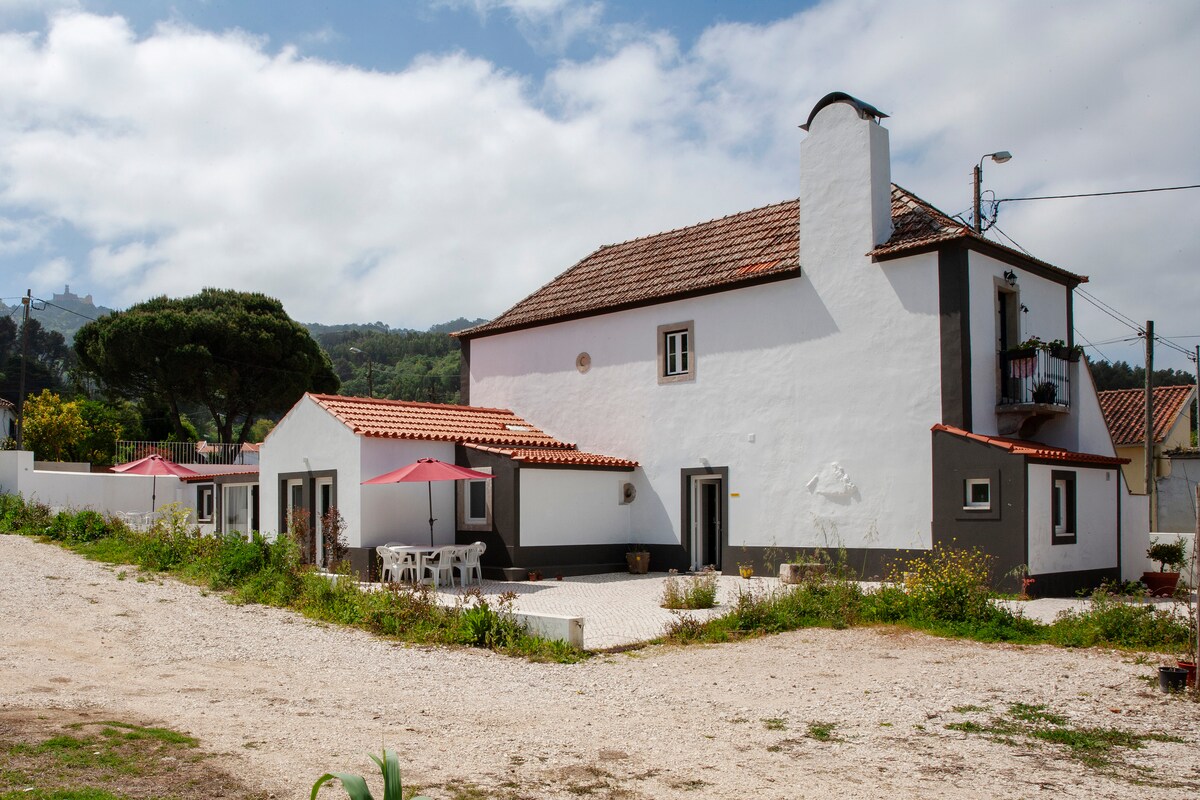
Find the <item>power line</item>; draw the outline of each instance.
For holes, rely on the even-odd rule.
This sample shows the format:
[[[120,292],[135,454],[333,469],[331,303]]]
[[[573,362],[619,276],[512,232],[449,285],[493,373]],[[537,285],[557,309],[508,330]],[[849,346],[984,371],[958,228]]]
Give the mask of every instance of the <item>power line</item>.
[[[1010,202],[1040,200],[1065,199],[1136,194],[1183,190],[1200,188],[1200,183],[1191,185],[1186,185],[1145,189],[1069,194],[1061,195],[1008,198],[992,201],[996,205],[1005,202]]]

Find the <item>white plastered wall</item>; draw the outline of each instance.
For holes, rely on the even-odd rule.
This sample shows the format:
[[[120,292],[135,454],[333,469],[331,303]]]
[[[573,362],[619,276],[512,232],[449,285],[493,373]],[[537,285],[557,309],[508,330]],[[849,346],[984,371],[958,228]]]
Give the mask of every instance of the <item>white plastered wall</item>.
[[[430,490],[432,494],[434,524],[433,545],[455,544],[455,481],[429,483],[413,482],[343,487],[361,498],[361,533],[357,545],[369,547],[395,542],[426,546],[430,544]],[[358,480],[365,480],[401,468],[422,458],[434,458],[454,464],[454,443],[374,438],[363,438]],[[339,475],[339,503],[343,491]]]
[[[1120,471],[1116,468],[1094,469],[1076,467],[1062,468],[1031,463],[1028,468],[1028,511],[1029,569],[1031,574],[1068,572],[1117,567],[1117,491],[1122,490]],[[1057,469],[1075,473],[1076,509],[1076,543],[1052,545],[1051,489],[1053,482],[1052,473]]]
[[[969,255],[968,271],[972,377],[971,383],[973,432],[995,436],[998,432],[997,414],[999,330],[997,320],[997,281],[1002,283],[1005,271],[1012,271],[1017,275],[1018,302],[1030,310],[1018,312],[1019,330],[1010,334],[1011,345],[1035,336],[1046,342],[1058,339],[1068,341],[1067,306],[1068,287],[972,250]],[[1072,389],[1075,394],[1075,374],[1072,374]]]
[[[940,419],[939,333],[935,255],[873,264],[860,254],[854,263],[789,280],[472,340],[470,397],[473,405],[510,408],[558,437],[588,450],[637,460],[643,468],[632,475],[639,493],[631,508],[631,539],[651,543],[679,543],[681,470],[708,466],[729,468],[729,533],[732,546],[797,546],[829,544],[828,535],[849,546],[928,547],[931,510],[929,426]],[[657,326],[694,321],[695,381],[660,385],[656,378]],[[591,355],[591,369],[583,375],[574,368],[580,352]]]
[[[152,490],[155,494],[157,508],[178,501],[190,508],[194,506],[191,487],[172,476],[160,476],[156,481],[150,476],[107,473],[44,471],[33,469],[33,453],[26,451],[0,451],[0,491],[22,495],[26,500],[40,502],[50,506],[77,510],[90,509],[103,513],[130,512],[148,512],[151,508]]]
[[[520,546],[603,544],[622,544],[630,542],[630,524],[632,504],[620,503],[622,484],[632,480],[632,473],[609,471],[566,469],[540,469],[523,466],[520,471]]]
[[[359,437],[307,395],[300,399],[269,434],[260,451],[259,518],[262,531],[271,535],[279,533],[279,475],[287,473],[337,470],[337,506],[346,524],[346,538],[348,546],[359,546],[361,527],[359,488]]]

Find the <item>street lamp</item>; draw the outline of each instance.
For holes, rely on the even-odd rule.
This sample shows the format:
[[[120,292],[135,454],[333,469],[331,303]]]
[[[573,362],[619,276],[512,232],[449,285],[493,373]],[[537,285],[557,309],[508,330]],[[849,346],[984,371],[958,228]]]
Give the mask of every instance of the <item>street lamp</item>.
[[[368,354],[365,354],[364,351],[356,347],[350,347],[349,351],[356,354],[363,355],[366,357],[368,364],[368,396],[373,399],[373,362]]]
[[[1004,163],[1012,159],[1012,154],[1008,151],[999,151],[982,156],[974,171],[973,214],[973,228],[976,233],[982,233],[981,220],[981,195],[982,165],[984,160],[990,158],[996,163]]]

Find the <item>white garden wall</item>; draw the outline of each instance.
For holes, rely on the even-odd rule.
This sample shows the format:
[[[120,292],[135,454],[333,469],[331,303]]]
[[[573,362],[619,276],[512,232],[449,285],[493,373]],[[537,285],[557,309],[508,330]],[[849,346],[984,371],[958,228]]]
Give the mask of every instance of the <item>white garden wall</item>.
[[[46,471],[33,469],[33,453],[28,451],[0,451],[0,491],[20,495],[27,500],[40,502],[50,506],[79,510],[90,509],[103,513],[132,512],[147,512],[151,510],[152,489],[156,495],[158,508],[175,501],[191,507],[192,489],[175,477],[159,476],[156,483],[153,477],[110,473]]]

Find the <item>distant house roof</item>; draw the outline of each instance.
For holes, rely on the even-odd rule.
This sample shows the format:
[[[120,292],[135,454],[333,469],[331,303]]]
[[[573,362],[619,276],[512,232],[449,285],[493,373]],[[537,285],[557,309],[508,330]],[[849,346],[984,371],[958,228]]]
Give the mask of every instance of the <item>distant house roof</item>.
[[[1093,464],[1117,466],[1121,464],[1129,463],[1129,459],[1104,455],[1071,451],[1042,443],[1005,437],[979,434],[944,424],[937,424],[932,427],[933,432],[939,431],[1002,449],[1015,454],[1039,460],[1081,464]]]
[[[580,466],[637,467],[637,462],[579,451],[574,444],[558,440],[512,412],[505,409],[314,394],[309,394],[315,402],[357,434],[367,437],[450,442],[504,455],[524,463]]]
[[[1103,415],[1115,445],[1121,446],[1145,443],[1145,389],[1122,389],[1097,392]],[[1188,403],[1193,397],[1195,386],[1184,385],[1180,386],[1160,386],[1153,389],[1154,404],[1153,413],[1153,435],[1155,443],[1163,441]]]
[[[621,243],[603,246],[490,322],[454,333],[464,339],[491,334],[797,276],[801,271],[799,260],[799,200],[788,201]],[[882,260],[932,248],[951,240],[970,241],[983,248],[1012,256],[1073,285],[1088,279],[1060,269],[1017,250],[989,240],[899,186],[892,185],[892,214],[894,231],[889,241],[869,254]]]

